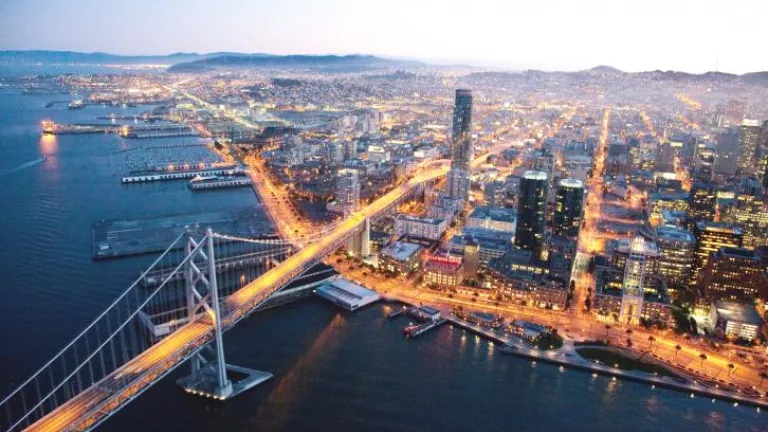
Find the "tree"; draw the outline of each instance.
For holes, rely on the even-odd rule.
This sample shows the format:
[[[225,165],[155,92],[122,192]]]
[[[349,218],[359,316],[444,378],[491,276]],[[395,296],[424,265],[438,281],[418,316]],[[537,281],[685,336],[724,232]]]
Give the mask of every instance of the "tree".
[[[731,363],[730,362],[727,366],[729,370],[728,375],[729,376],[731,375],[735,367],[735,365]]]
[[[648,337],[649,346],[649,350],[650,350],[652,346],[655,341],[656,340],[654,336],[653,337],[652,335]]]
[[[759,375],[760,377],[760,381],[759,385],[762,386],[763,381],[766,379],[768,379],[768,372],[764,371],[761,371]]]
[[[682,348],[682,346],[678,344],[675,347],[675,358],[677,358],[678,353]]]
[[[700,367],[704,366],[703,365],[703,362],[708,359],[707,358],[706,354],[702,353],[699,356],[700,360],[701,358]]]
[[[606,324],[605,326],[606,334],[606,339],[610,338],[609,337],[609,334],[612,327],[610,325]]]

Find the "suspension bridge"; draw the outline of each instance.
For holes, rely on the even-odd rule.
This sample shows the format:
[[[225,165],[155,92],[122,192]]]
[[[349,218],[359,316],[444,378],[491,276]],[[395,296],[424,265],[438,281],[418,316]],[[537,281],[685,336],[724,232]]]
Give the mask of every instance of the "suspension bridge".
[[[420,173],[335,225],[304,239],[297,246],[284,241],[250,239],[223,235],[207,230],[189,230],[177,238],[134,283],[72,341],[0,402],[0,431],[85,431],[96,427],[185,361],[190,362],[190,375],[178,381],[186,391],[219,399],[230,398],[270,377],[268,373],[226,365],[222,333],[263,305],[266,300],[338,249],[344,247],[362,255],[367,255],[371,220],[391,211],[425,184],[446,174],[448,167],[438,164],[422,168]],[[228,369],[246,377],[234,382],[227,373]]]

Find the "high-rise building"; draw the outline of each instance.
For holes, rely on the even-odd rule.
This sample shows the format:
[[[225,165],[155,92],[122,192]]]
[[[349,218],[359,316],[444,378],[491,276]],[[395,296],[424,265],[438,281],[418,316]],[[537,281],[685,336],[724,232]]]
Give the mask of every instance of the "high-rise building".
[[[700,142],[694,148],[693,181],[710,182],[713,178],[716,155],[715,149],[710,143]]]
[[[577,237],[579,232],[582,219],[582,204],[584,196],[584,189],[582,181],[571,179],[564,179],[560,181],[556,194],[553,227],[553,234],[571,237]]]
[[[703,221],[697,221],[694,225],[693,233],[696,240],[696,250],[694,260],[694,266],[692,276],[692,285],[698,284],[699,274],[707,264],[711,254],[725,247],[741,248],[743,239],[743,233],[740,228],[731,224],[721,222]]]
[[[701,283],[708,297],[714,299],[734,300],[753,304],[760,292],[760,288],[763,283],[763,265],[760,258],[754,251],[740,248],[723,247],[711,255],[706,267],[702,270]]]
[[[725,130],[718,135],[716,151],[716,157],[714,169],[716,174],[726,176],[733,176],[736,172],[739,153],[739,128],[732,127]]]
[[[768,245],[768,203],[764,196],[764,190],[761,184],[753,179],[745,179],[741,184],[736,194],[732,205],[724,212],[723,221],[738,225],[742,230],[744,235],[743,240],[743,247],[749,249],[755,249],[756,247]]]
[[[455,95],[455,104],[453,116],[451,151],[451,169],[447,177],[448,196],[469,201],[471,175],[471,162],[473,158],[473,147],[471,134],[472,120],[472,91],[467,89],[457,89]]]
[[[357,142],[353,141],[346,141],[343,143],[344,153],[344,160],[354,159],[358,157],[357,148]]]
[[[693,185],[690,191],[689,196],[688,217],[691,222],[691,228],[695,222],[699,220],[714,220],[716,212],[717,197],[716,192],[717,187],[712,183],[708,183],[698,182]]]
[[[504,207],[506,203],[507,191],[507,186],[505,182],[501,181],[494,181],[486,184],[485,187],[484,194],[487,205],[493,207]]]
[[[334,197],[339,208],[345,215],[353,212],[359,209],[360,201],[360,189],[359,172],[354,169],[340,169],[337,174]]]
[[[546,173],[538,171],[527,171],[521,179],[518,204],[518,218],[514,243],[516,247],[532,251],[537,255],[541,253],[543,246],[546,221],[546,208],[548,179]]]
[[[674,149],[669,141],[666,140],[658,144],[656,158],[656,170],[664,172],[670,172],[674,171]]]
[[[646,242],[643,237],[637,236],[632,242],[630,252],[625,264],[624,275],[622,286],[622,296],[619,317],[620,322],[628,324],[638,324],[643,312],[644,296],[645,298],[644,282],[646,267],[646,257],[648,254],[646,246]]]
[[[659,226],[656,230],[656,243],[659,249],[658,266],[658,273],[667,280],[668,287],[672,289],[683,289],[689,286],[693,269],[696,246],[696,242],[693,234],[689,231],[678,227],[670,226]]]
[[[741,173],[746,174],[755,173],[758,167],[757,166],[756,156],[758,148],[758,144],[760,139],[761,127],[760,123],[756,120],[749,120],[745,119],[740,126],[739,147],[739,154],[737,164]]]

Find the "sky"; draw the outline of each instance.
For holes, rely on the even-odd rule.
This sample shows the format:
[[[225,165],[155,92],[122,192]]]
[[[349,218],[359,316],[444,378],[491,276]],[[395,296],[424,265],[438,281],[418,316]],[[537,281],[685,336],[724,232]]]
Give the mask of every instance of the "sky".
[[[736,73],[768,70],[768,55],[764,54],[768,37],[768,0],[460,0],[103,0],[0,0],[0,49],[41,49],[128,54],[155,54],[227,51],[251,53],[299,54],[369,54],[420,59],[428,62],[469,64],[512,69],[579,70],[606,64],[627,71],[667,69],[698,73],[713,70]]]

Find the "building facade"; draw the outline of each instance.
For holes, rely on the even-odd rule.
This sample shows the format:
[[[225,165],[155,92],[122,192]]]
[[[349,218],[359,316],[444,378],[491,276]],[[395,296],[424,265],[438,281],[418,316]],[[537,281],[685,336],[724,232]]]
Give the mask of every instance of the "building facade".
[[[518,206],[518,218],[514,242],[517,248],[529,250],[537,254],[541,253],[544,243],[544,235],[546,224],[546,210],[548,177],[545,172],[533,171],[527,171],[520,182],[520,186]]]
[[[584,191],[584,187],[582,181],[571,179],[563,179],[559,183],[556,195],[553,223],[553,234],[571,237],[577,237],[580,229],[582,219]]]

